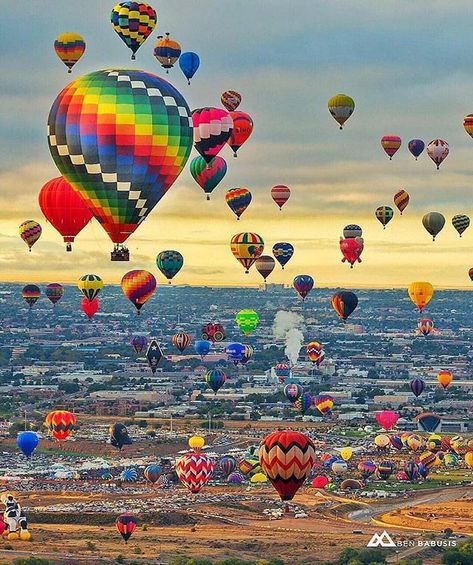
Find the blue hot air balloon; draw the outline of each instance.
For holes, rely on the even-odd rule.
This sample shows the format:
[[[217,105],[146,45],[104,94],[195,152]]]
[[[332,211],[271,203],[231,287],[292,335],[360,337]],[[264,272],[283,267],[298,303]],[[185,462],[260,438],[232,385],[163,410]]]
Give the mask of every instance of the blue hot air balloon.
[[[284,271],[284,267],[292,257],[294,253],[294,249],[293,245],[287,242],[279,242],[273,245],[272,251],[275,258],[278,261]]]
[[[232,343],[227,346],[225,351],[228,357],[228,360],[231,361],[236,365],[241,362],[245,354],[245,345],[238,343]]]
[[[200,65],[200,58],[196,53],[192,52],[185,52],[180,55],[179,61],[179,65],[184,75],[187,79],[190,85],[190,80],[194,75],[198,69]]]
[[[39,439],[38,435],[34,432],[30,431],[23,431],[18,434],[17,439],[17,445],[24,455],[28,458],[30,457],[38,445],[39,443]]]
[[[418,139],[414,139],[408,142],[408,149],[411,154],[417,159],[423,151],[425,147],[425,144],[422,140]]]
[[[125,482],[136,482],[138,478],[138,474],[136,470],[133,468],[127,468],[122,471],[120,478]]]
[[[196,353],[200,355],[202,359],[209,353],[211,346],[211,342],[207,340],[196,340],[194,344],[194,346]]]

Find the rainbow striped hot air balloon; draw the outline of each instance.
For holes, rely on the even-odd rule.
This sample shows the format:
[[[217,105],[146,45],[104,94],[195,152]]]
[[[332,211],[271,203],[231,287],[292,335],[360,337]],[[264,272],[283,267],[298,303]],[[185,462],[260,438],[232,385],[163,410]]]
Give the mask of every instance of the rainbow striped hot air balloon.
[[[225,195],[225,199],[227,204],[236,216],[239,221],[240,217],[250,204],[252,200],[252,196],[250,191],[244,187],[239,188],[235,188],[228,190]]]
[[[86,48],[86,44],[83,37],[76,33],[67,32],[62,34],[57,37],[54,43],[54,48],[58,57],[68,68],[68,73],[72,73],[72,68],[82,56]]]
[[[22,297],[28,305],[30,310],[39,298],[41,294],[41,290],[37,285],[33,284],[28,284],[23,287],[22,292]]]
[[[138,315],[142,307],[151,297],[155,291],[157,283],[155,278],[152,274],[145,270],[131,270],[122,277],[121,283],[121,287],[124,294],[136,308]]]
[[[396,135],[386,135],[381,138],[381,145],[384,150],[391,160],[394,155],[398,150],[401,146],[402,142],[400,137]]]

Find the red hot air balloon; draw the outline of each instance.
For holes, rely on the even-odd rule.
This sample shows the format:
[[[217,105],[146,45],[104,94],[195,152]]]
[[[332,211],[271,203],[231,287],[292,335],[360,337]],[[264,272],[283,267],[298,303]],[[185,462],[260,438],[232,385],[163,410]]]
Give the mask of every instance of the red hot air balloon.
[[[63,237],[66,244],[66,251],[72,251],[72,243],[77,235],[85,226],[92,219],[93,215],[80,195],[63,177],[60,177],[49,180],[42,188],[38,197],[40,207],[47,220]]]
[[[283,501],[290,501],[307,478],[315,461],[315,448],[311,439],[306,435],[296,431],[285,430],[273,432],[265,437],[259,447],[259,460],[262,468]]]
[[[91,320],[98,310],[99,308],[99,300],[97,297],[93,298],[90,302],[88,298],[84,297],[81,301],[81,308],[82,310],[90,320]]]
[[[329,484],[329,480],[326,476],[322,475],[315,477],[312,482],[312,486],[315,488],[324,488]]]
[[[350,268],[353,268],[353,265],[357,262],[361,262],[360,256],[364,248],[363,238],[359,237],[354,238],[350,238],[346,239],[340,238],[340,249],[344,257],[343,256],[342,262],[347,262],[350,264]]]
[[[376,420],[385,430],[389,430],[391,428],[398,422],[399,416],[396,412],[388,410],[380,412],[376,414]]]
[[[291,194],[290,188],[285,185],[274,185],[271,190],[271,196],[274,201],[279,207],[281,212],[282,207],[288,200]]]
[[[175,467],[176,472],[180,481],[187,487],[189,491],[195,494],[198,493],[213,475],[214,465],[211,459],[202,453],[191,452],[184,455],[177,460]]]
[[[218,108],[208,107],[197,109],[192,112],[192,119],[194,138],[194,145],[196,149],[206,162],[210,163],[214,157],[218,154],[230,137],[232,133],[233,123],[231,115],[224,110]]]
[[[254,125],[251,117],[247,113],[239,111],[231,111],[230,115],[233,121],[233,129],[227,143],[232,149],[234,153],[234,157],[237,157],[237,152],[241,146],[245,143],[252,133]]]
[[[133,515],[129,513],[123,513],[117,518],[116,522],[116,526],[117,530],[121,535],[126,543],[131,536],[134,531],[136,527],[137,521]]]

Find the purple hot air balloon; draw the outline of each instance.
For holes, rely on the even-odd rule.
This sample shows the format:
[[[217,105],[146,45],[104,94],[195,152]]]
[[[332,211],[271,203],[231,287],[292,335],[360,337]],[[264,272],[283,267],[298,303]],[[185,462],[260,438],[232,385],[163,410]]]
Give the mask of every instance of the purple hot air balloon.
[[[135,352],[138,353],[142,352],[143,350],[147,345],[148,341],[146,337],[141,335],[139,336],[133,336],[130,341],[130,343]]]
[[[413,393],[417,398],[421,395],[425,388],[425,383],[422,379],[418,378],[414,378],[410,383],[410,388]]]
[[[415,158],[416,161],[420,155],[423,151],[425,147],[425,143],[422,140],[418,139],[414,139],[408,142],[408,150]]]
[[[306,275],[298,275],[294,278],[293,282],[293,286],[296,291],[301,297],[304,302],[306,297],[312,289],[314,284],[314,279],[310,275]]]

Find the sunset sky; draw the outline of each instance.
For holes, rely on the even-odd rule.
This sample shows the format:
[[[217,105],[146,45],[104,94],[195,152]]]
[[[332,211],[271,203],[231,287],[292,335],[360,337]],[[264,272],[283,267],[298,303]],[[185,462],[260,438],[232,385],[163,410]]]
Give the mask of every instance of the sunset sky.
[[[264,237],[267,255],[276,241],[291,241],[297,251],[284,272],[278,266],[268,281],[289,284],[297,273],[312,274],[318,286],[404,286],[414,280],[428,280],[441,287],[469,287],[468,269],[473,265],[473,226],[460,239],[451,225],[451,216],[460,213],[471,214],[473,174],[473,141],[462,128],[463,116],[473,112],[473,44],[470,0],[415,2],[411,0],[336,0],[329,2],[318,0],[182,0],[171,2],[149,0],[158,13],[158,28],[137,53],[137,61],[130,61],[130,52],[109,25],[112,2],[93,0],[16,0],[14,9],[2,12],[0,196],[0,280],[72,282],[87,272],[101,275],[105,282],[118,282],[128,269],[145,268],[156,274],[155,255],[166,248],[180,250],[186,262],[175,284],[238,285],[261,283],[262,279],[253,268],[248,276],[230,252],[229,240],[236,232],[253,231]],[[234,160],[228,147],[222,153],[230,169],[208,203],[186,167],[172,188],[128,242],[133,259],[128,263],[111,263],[108,256],[113,245],[95,219],[78,237],[72,253],[65,253],[61,237],[43,218],[36,198],[43,183],[59,174],[50,156],[45,132],[48,112],[58,92],[75,77],[95,70],[114,67],[143,69],[165,77],[181,91],[191,108],[218,105],[221,93],[229,88],[241,92],[243,99],[240,109],[249,113],[256,123],[253,135]],[[190,87],[177,66],[166,76],[151,53],[157,36],[169,31],[185,50],[195,51],[201,56],[201,66]],[[87,50],[70,75],[53,50],[54,37],[67,30],[82,34],[87,42]],[[338,242],[345,224],[357,223],[363,226],[365,243],[363,262],[352,270],[342,262]],[[451,153],[438,171],[424,152],[417,163],[406,149],[411,138],[448,140]],[[379,205],[392,205],[393,194],[403,187],[411,194],[411,203],[402,218],[398,213],[384,232],[373,213]],[[327,99],[340,92],[351,96],[357,105],[343,133],[327,111]],[[223,200],[226,189],[246,185],[253,194],[253,203],[238,222]],[[25,219],[35,219],[43,225],[43,235],[30,254],[18,234],[18,225]],[[434,244],[420,220],[429,211],[443,212],[448,222]],[[289,184],[293,194],[281,213],[268,194],[273,184]],[[384,134],[398,134],[404,142],[391,163],[379,145]]]

